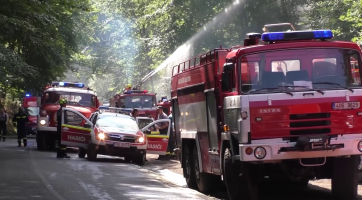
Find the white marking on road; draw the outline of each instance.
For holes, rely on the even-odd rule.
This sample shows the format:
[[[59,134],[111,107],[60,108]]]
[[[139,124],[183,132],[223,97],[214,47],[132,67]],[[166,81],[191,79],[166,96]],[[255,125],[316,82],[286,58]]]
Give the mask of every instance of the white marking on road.
[[[84,189],[85,190],[94,197],[99,199],[100,200],[114,200],[108,193],[104,191],[100,191],[98,187],[97,189],[94,185],[88,184],[83,183],[85,182],[79,181],[78,182]]]

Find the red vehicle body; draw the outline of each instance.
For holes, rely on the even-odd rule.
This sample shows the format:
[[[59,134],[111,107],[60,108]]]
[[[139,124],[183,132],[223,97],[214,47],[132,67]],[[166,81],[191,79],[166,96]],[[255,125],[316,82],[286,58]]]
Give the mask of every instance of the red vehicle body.
[[[27,126],[27,134],[36,134],[37,121],[37,117],[39,113],[39,107],[37,107],[37,99],[36,95],[35,97],[28,96],[23,98],[23,107],[28,115],[29,123]]]
[[[111,99],[110,100],[110,107],[115,107],[122,108],[122,111],[130,113],[134,108],[138,109],[139,113],[139,116],[144,116],[146,117],[151,116],[155,119],[157,119],[156,97],[156,95],[148,92],[147,90],[137,90],[125,89],[123,93],[119,94],[117,94]]]
[[[56,145],[57,117],[57,112],[60,108],[59,101],[62,98],[66,98],[68,102],[67,107],[76,110],[88,118],[97,110],[99,106],[99,102],[97,96],[95,92],[86,87],[81,83],[59,82],[53,82],[51,86],[45,87],[43,94],[40,101],[40,108],[37,125],[37,146],[39,150],[45,150],[48,148],[52,148]],[[76,121],[75,116],[68,116],[68,118]],[[83,119],[78,117],[80,121]],[[85,123],[84,119],[81,123]]]
[[[197,188],[202,192],[207,192],[222,181],[225,183],[230,199],[257,199],[257,187],[260,182],[269,181],[280,183],[287,183],[297,186],[306,186],[311,179],[332,179],[332,193],[352,200],[357,194],[357,168],[362,150],[362,110],[360,106],[362,98],[361,74],[353,71],[361,62],[361,50],[357,44],[351,42],[335,41],[328,41],[324,38],[318,40],[318,34],[329,34],[327,40],[334,36],[328,31],[307,31],[301,32],[293,31],[291,32],[267,32],[263,34],[248,34],[243,46],[230,49],[215,49],[202,56],[184,62],[174,67],[171,81],[172,111],[177,140],[180,148],[184,176],[189,187]],[[334,59],[335,63],[326,62],[319,59]],[[260,38],[265,43],[259,44]]]

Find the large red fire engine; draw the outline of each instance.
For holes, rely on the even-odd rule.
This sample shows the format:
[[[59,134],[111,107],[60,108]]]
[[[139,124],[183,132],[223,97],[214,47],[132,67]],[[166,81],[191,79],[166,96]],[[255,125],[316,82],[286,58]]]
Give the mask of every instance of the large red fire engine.
[[[37,117],[39,113],[39,107],[37,107],[37,97],[35,96],[30,96],[30,94],[26,94],[26,97],[23,98],[23,102],[22,106],[25,110],[28,115],[29,123],[27,126],[27,134],[36,134],[37,121]]]
[[[173,115],[178,142],[181,146],[181,157],[184,176],[189,187],[205,192],[213,188],[220,179],[225,183],[230,199],[257,199],[257,190],[259,182],[270,181],[276,184],[280,183],[298,186],[306,186],[311,179],[332,179],[332,194],[348,199],[354,199],[357,194],[357,168],[362,150],[362,110],[360,106],[362,99],[361,73],[351,74],[355,64],[361,65],[361,50],[357,44],[351,42],[327,41],[333,38],[331,30],[303,31],[294,31],[284,32],[266,32],[262,34],[255,33],[247,34],[244,45],[230,49],[217,48],[206,54],[173,67],[171,86]],[[334,62],[321,61],[318,59],[327,59]],[[284,25],[278,24],[265,27]]]
[[[99,106],[99,101],[98,101],[96,93],[87,87],[85,87],[83,83],[59,82],[53,82],[52,84],[44,88],[44,91],[40,102],[38,101],[40,109],[37,126],[37,146],[39,150],[43,150],[54,147],[57,139],[56,137],[57,125],[57,112],[60,107],[59,103],[58,103],[60,99],[67,99],[68,102],[67,107],[71,108],[79,112],[88,118],[90,117],[91,113],[95,112]],[[68,119],[77,120],[72,118],[73,116],[68,116]],[[80,117],[79,120],[83,120]]]
[[[110,100],[110,107],[113,107],[122,108],[122,111],[130,113],[134,108],[138,109],[139,116],[147,116],[145,117],[151,116],[155,119],[157,119],[156,94],[150,93],[149,94],[147,90],[141,90],[138,88],[131,89],[131,85],[127,85],[127,86],[123,91],[123,93],[117,94],[111,99]]]

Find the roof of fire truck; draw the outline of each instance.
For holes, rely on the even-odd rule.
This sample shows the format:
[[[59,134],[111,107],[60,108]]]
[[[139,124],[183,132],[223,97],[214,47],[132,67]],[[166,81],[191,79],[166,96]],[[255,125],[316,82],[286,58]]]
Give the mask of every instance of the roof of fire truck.
[[[85,88],[83,83],[61,82],[53,82],[51,86],[47,86],[44,91],[45,92],[59,91],[62,92],[71,92],[76,93],[89,94],[96,95],[96,93],[90,89],[86,87]]]
[[[262,40],[263,44],[258,44],[258,42],[254,45],[240,46],[231,50],[225,59],[229,59],[240,55],[244,55],[256,52],[267,51],[271,51],[287,49],[315,48],[344,48],[351,49],[360,50],[358,45],[356,43],[344,41],[329,41],[333,38],[333,34],[331,30],[315,30],[313,31],[307,30],[305,31],[298,31],[276,32],[267,32],[262,34],[258,33],[251,33],[246,35],[246,40]]]

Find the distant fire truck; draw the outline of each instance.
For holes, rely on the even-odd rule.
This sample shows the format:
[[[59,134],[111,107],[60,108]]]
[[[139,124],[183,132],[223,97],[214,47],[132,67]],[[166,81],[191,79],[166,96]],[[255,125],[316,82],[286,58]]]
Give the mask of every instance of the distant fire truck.
[[[172,112],[171,101],[166,98],[168,97],[162,97],[160,101],[158,102],[157,106],[161,106],[163,110],[164,113],[168,115],[170,115]]]
[[[151,116],[155,119],[157,119],[156,94],[150,93],[149,94],[147,90],[139,90],[139,88],[135,88],[131,89],[131,85],[127,85],[123,91],[123,93],[117,94],[111,99],[110,100],[110,107],[113,107],[122,108],[122,111],[130,113],[134,108],[138,109],[139,116],[147,116],[145,117]]]
[[[361,50],[357,44],[351,42],[327,41],[333,38],[331,30],[298,31],[281,32],[266,32],[262,34],[254,33],[247,34],[243,46],[226,49],[221,48],[215,49],[201,56],[182,63],[173,68],[171,83],[172,108],[177,138],[181,147],[181,157],[184,176],[189,187],[205,192],[212,190],[221,179],[225,184],[230,199],[257,199],[257,186],[259,182],[270,181],[276,184],[287,184],[301,187],[306,186],[311,179],[332,179],[332,194],[347,199],[355,199],[357,194],[357,168],[362,150],[362,111],[361,107],[362,95],[361,74],[352,74],[356,68],[356,64],[361,65]],[[291,25],[288,23],[265,25],[265,27]]]
[[[89,118],[91,114],[96,111],[99,106],[99,101],[98,101],[96,93],[89,88],[85,87],[83,83],[59,82],[53,82],[52,84],[44,88],[44,91],[40,101],[38,101],[40,109],[37,125],[37,148],[40,150],[45,150],[48,148],[53,148],[55,145],[57,138],[56,139],[57,123],[57,114],[56,114],[60,107],[59,100],[65,98],[68,102],[67,107],[76,110],[85,116]],[[82,122],[81,118],[73,120],[74,116],[68,116],[68,120],[72,120],[74,123],[80,120],[80,124]]]
[[[39,107],[37,107],[37,96],[30,96],[30,94],[26,94],[26,98],[25,96],[23,99],[22,107],[26,110],[25,111],[28,115],[29,123],[27,126],[27,134],[36,134],[37,121],[37,117],[39,113]]]

